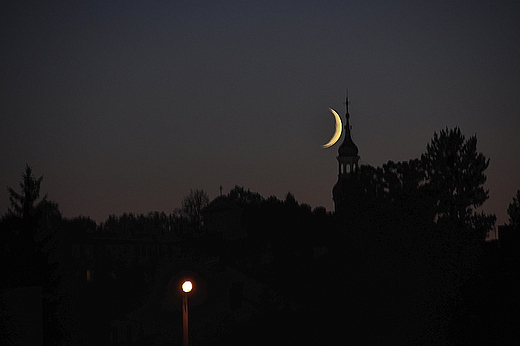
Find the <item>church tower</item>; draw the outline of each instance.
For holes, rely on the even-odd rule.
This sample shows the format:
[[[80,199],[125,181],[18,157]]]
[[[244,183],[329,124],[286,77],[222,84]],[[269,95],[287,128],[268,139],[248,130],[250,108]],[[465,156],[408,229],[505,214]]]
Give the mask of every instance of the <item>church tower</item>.
[[[351,137],[349,120],[350,116],[348,110],[348,95],[346,101],[346,122],[344,128],[345,137],[343,142],[339,148],[337,158],[339,166],[338,179],[337,183],[333,186],[333,197],[335,209],[336,212],[340,211],[345,208],[348,201],[354,197],[352,194],[357,193],[356,184],[356,174],[359,168],[359,164],[358,164],[360,157],[358,154],[358,148],[353,141]]]

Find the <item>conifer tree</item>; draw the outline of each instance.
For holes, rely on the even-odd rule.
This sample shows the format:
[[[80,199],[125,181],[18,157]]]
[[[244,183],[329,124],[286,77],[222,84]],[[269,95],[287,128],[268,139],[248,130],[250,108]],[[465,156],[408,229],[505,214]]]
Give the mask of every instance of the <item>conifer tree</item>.
[[[26,220],[28,220],[36,217],[38,211],[45,203],[47,199],[47,194],[38,202],[37,201],[40,196],[40,186],[43,179],[43,175],[36,179],[33,175],[32,168],[28,165],[26,165],[25,171],[22,175],[22,180],[20,183],[21,193],[17,193],[13,188],[9,187],[7,188],[9,193],[9,199],[11,203],[11,207],[8,211],[8,214],[16,216]]]

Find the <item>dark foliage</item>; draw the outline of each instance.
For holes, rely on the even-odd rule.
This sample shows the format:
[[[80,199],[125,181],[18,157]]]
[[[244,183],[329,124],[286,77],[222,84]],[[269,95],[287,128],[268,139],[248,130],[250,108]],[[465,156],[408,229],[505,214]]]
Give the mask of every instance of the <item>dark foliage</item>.
[[[507,212],[509,216],[509,225],[519,230],[520,226],[520,190],[518,190],[515,197],[513,197],[513,199],[512,203],[510,203],[508,207]]]
[[[46,201],[47,195],[44,196],[40,202],[36,203],[36,202],[40,195],[40,186],[43,179],[43,175],[38,178],[33,177],[32,168],[27,164],[25,171],[22,175],[22,182],[20,182],[21,193],[17,193],[13,188],[7,187],[10,197],[11,208],[8,211],[8,215],[13,215],[21,218],[25,220],[37,218],[41,208]]]
[[[197,273],[202,295],[193,294],[193,344],[203,345],[220,344],[378,344],[431,345],[462,344],[469,340],[478,345],[505,339],[515,320],[502,317],[500,327],[493,329],[486,324],[487,316],[514,316],[512,308],[517,286],[511,284],[518,275],[518,256],[492,253],[483,241],[486,233],[493,227],[495,216],[475,212],[489,196],[483,187],[488,160],[476,150],[476,136],[466,140],[458,129],[437,132],[421,158],[403,162],[389,162],[380,167],[363,166],[340,186],[346,203],[334,214],[299,202],[290,191],[282,200],[272,195],[268,198],[239,186],[215,200],[223,214],[230,230],[241,229],[246,236],[225,239],[223,233],[202,222],[208,199],[203,190],[191,190],[182,203],[183,213],[114,214],[98,225],[88,217],[62,218],[57,204],[44,198],[38,202],[41,177],[36,180],[26,168],[20,194],[10,190],[13,206],[2,220],[2,272],[16,280],[13,285],[33,284],[22,280],[27,276],[37,276],[44,293],[44,342],[51,344],[105,344],[115,335],[112,322],[139,321],[137,344],[161,344],[180,339],[177,299],[171,287],[180,272]],[[519,196],[507,210],[514,221]],[[251,294],[251,282],[255,282],[258,292]],[[492,262],[498,258],[500,269]],[[32,234],[22,240],[21,234]]]
[[[207,206],[209,202],[209,198],[207,194],[204,190],[200,189],[190,189],[190,193],[182,199],[182,206],[180,211],[182,216],[186,217],[196,231],[200,230],[202,223],[202,210]]]

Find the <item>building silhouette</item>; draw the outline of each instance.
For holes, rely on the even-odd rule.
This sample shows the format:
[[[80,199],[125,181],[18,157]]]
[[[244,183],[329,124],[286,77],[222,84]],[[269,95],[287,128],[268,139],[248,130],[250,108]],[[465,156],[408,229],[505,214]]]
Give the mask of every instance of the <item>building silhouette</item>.
[[[241,208],[227,196],[220,195],[208,204],[202,211],[204,223],[205,231],[214,234],[220,234],[221,238],[227,240],[234,240],[246,237],[247,235],[246,231],[241,226],[241,220],[242,208]]]
[[[357,176],[359,168],[359,161],[358,148],[352,139],[350,130],[351,128],[349,121],[350,116],[348,109],[348,95],[345,102],[346,106],[346,120],[344,128],[345,135],[343,142],[339,148],[337,157],[338,163],[338,179],[332,190],[335,212],[340,212],[345,210],[350,202],[352,202],[356,194],[359,186]]]

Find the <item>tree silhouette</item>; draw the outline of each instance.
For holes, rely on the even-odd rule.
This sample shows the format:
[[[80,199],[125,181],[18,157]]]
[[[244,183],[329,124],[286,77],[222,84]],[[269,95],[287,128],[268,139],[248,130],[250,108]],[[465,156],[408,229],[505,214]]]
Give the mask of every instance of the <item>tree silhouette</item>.
[[[33,177],[32,168],[28,165],[26,165],[25,171],[22,175],[22,181],[20,184],[22,191],[19,195],[13,188],[7,187],[9,194],[9,199],[11,203],[11,208],[8,209],[8,214],[23,218],[25,220],[36,217],[39,210],[45,203],[47,198],[47,194],[37,204],[36,202],[40,195],[40,187],[43,176],[37,178]]]
[[[248,188],[247,192],[244,187],[243,187],[237,185],[229,192],[228,196],[231,200],[240,204],[254,204],[258,205],[260,203],[264,201],[264,199],[259,193],[255,192],[251,192]]]
[[[421,158],[402,162],[388,162],[381,167],[361,166],[358,171],[352,173],[343,185],[345,196],[344,209],[336,211],[336,219],[345,236],[338,235],[330,248],[339,263],[356,263],[355,267],[337,265],[344,275],[357,283],[351,290],[359,290],[359,296],[369,303],[362,306],[349,305],[350,309],[369,316],[368,320],[376,326],[381,335],[398,340],[395,330],[407,329],[406,338],[417,338],[417,344],[433,335],[441,341],[447,337],[447,323],[452,312],[439,307],[459,304],[457,296],[462,286],[475,276],[480,261],[486,233],[491,229],[495,221],[495,216],[474,212],[488,197],[488,191],[483,188],[486,177],[484,173],[490,161],[477,151],[475,136],[465,139],[459,128],[436,132]],[[420,304],[423,308],[419,316],[415,310]],[[379,320],[373,316],[386,316]]]
[[[426,177],[425,185],[434,201],[435,218],[437,222],[446,219],[459,224],[478,231],[483,239],[497,218],[493,215],[487,215],[483,213],[477,214],[474,209],[481,206],[489,196],[483,185],[487,179],[484,173],[489,164],[489,159],[477,151],[477,137],[473,136],[466,140],[459,127],[452,129],[441,130],[439,134],[435,132],[425,154],[421,155],[421,160]]]
[[[517,197],[513,197],[513,202],[509,204],[507,211],[507,212],[509,216],[509,225],[515,228],[519,228],[520,226],[520,190],[518,190],[516,196]]]
[[[48,254],[46,250],[62,219],[57,203],[47,200],[47,195],[40,199],[40,188],[43,177],[35,178],[31,167],[27,164],[20,183],[21,193],[16,192],[12,187],[7,187],[11,204],[6,215],[2,216],[1,227],[5,253],[2,258],[2,272],[9,273],[11,284],[16,285],[25,285],[32,284],[45,285],[50,268],[46,264]]]
[[[204,190],[200,189],[190,189],[190,193],[183,198],[182,202],[181,213],[188,218],[190,222],[196,229],[200,229],[202,225],[202,209],[207,206],[209,202],[209,198],[207,194]]]

